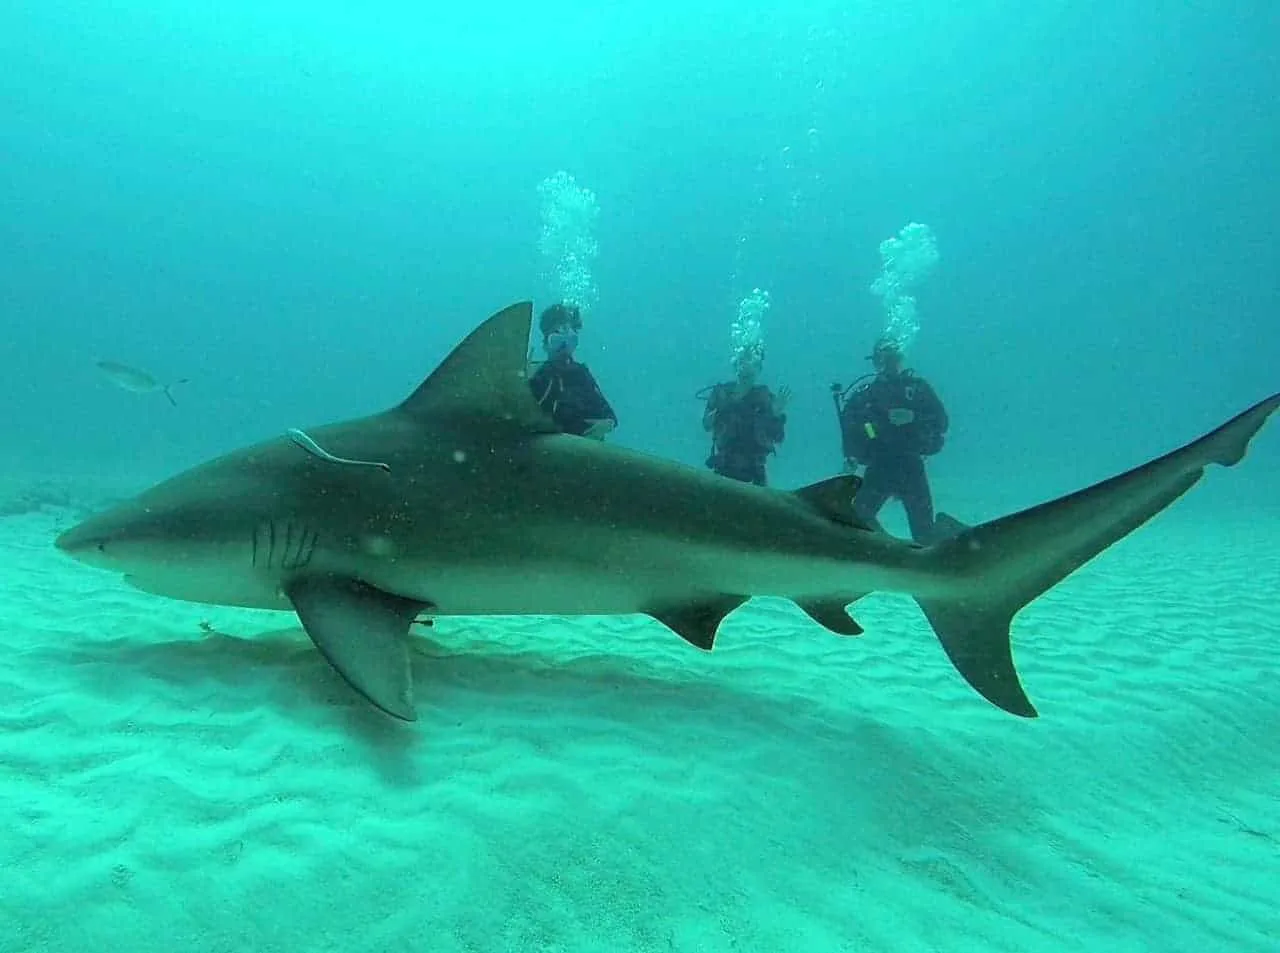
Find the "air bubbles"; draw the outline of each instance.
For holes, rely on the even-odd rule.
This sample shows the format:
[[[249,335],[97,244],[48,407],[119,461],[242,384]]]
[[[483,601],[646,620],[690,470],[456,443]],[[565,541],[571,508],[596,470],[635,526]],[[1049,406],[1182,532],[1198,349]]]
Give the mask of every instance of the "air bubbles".
[[[563,170],[540,182],[538,188],[541,204],[542,227],[538,244],[557,298],[563,302],[576,305],[584,312],[588,312],[599,296],[591,270],[598,251],[595,229],[600,210],[593,191],[577,184],[573,176]]]

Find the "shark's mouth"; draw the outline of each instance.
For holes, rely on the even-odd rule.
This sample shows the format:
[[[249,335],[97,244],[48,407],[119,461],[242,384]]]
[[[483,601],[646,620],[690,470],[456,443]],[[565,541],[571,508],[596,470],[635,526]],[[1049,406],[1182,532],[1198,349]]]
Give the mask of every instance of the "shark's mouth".
[[[172,585],[162,585],[160,581],[152,577],[133,574],[124,574],[123,579],[125,584],[139,591],[152,595],[168,598],[186,598],[186,594],[176,595]]]

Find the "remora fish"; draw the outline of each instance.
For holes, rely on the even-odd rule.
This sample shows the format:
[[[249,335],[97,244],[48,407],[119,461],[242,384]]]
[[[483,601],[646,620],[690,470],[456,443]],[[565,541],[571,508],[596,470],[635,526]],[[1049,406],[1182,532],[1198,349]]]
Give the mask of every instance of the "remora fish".
[[[465,339],[406,401],[384,413],[287,435],[239,450],[187,471],[63,533],[57,547],[85,563],[118,571],[140,590],[188,601],[294,611],[319,650],[358,692],[394,717],[415,718],[406,631],[418,615],[649,614],[701,649],[710,650],[723,618],[753,595],[791,598],[820,625],[845,636],[862,632],[845,608],[870,591],[897,589],[916,598],[957,671],[987,700],[1018,716],[1036,715],[1014,668],[1010,642],[1011,620],[1025,605],[1174,502],[1200,480],[1208,464],[1235,465],[1280,401],[1274,395],[1183,448],[1080,492],[969,529],[943,516],[950,537],[922,548],[858,523],[850,504],[858,479],[840,476],[793,492],[757,487],[660,458],[556,432],[531,397],[525,374],[532,308],[526,301],[495,314]]]

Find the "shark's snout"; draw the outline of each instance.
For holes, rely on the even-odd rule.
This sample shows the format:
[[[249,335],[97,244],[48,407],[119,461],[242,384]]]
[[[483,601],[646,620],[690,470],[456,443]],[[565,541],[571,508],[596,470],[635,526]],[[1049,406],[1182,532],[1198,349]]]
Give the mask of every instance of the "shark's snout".
[[[97,567],[122,570],[125,563],[136,559],[140,554],[138,544],[146,540],[149,534],[146,509],[130,503],[120,505],[91,516],[60,534],[54,541],[57,549],[80,562]]]
[[[55,547],[67,555],[79,561],[102,566],[109,560],[109,536],[91,520],[64,531],[55,540]]]
[[[63,533],[56,538],[55,543],[56,547],[69,555],[75,556],[81,552],[88,550],[105,551],[106,541],[104,537],[91,535],[83,532],[78,528],[74,528]]]

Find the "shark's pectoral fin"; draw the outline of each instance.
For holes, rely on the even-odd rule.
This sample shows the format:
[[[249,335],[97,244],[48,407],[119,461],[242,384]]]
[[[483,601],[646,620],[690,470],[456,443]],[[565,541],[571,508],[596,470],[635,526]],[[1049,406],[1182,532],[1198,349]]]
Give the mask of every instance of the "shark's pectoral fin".
[[[833,633],[844,636],[853,636],[860,635],[865,631],[848,613],[846,609],[848,601],[838,600],[817,601],[798,603],[799,608],[815,622]]]
[[[334,576],[310,576],[295,580],[285,589],[305,630],[322,654],[353,688],[388,714],[409,721],[416,719],[412,695],[412,679],[407,640],[409,625],[425,607],[423,603],[392,595],[353,579]]]
[[[703,602],[667,609],[651,611],[649,615],[665,625],[690,644],[706,651],[711,651],[720,625],[726,616],[747,601],[747,596],[724,596]]]
[[[814,511],[831,521],[870,531],[875,529],[855,514],[853,503],[854,498],[862,483],[861,477],[851,474],[845,474],[812,484],[793,491],[793,495]]]

